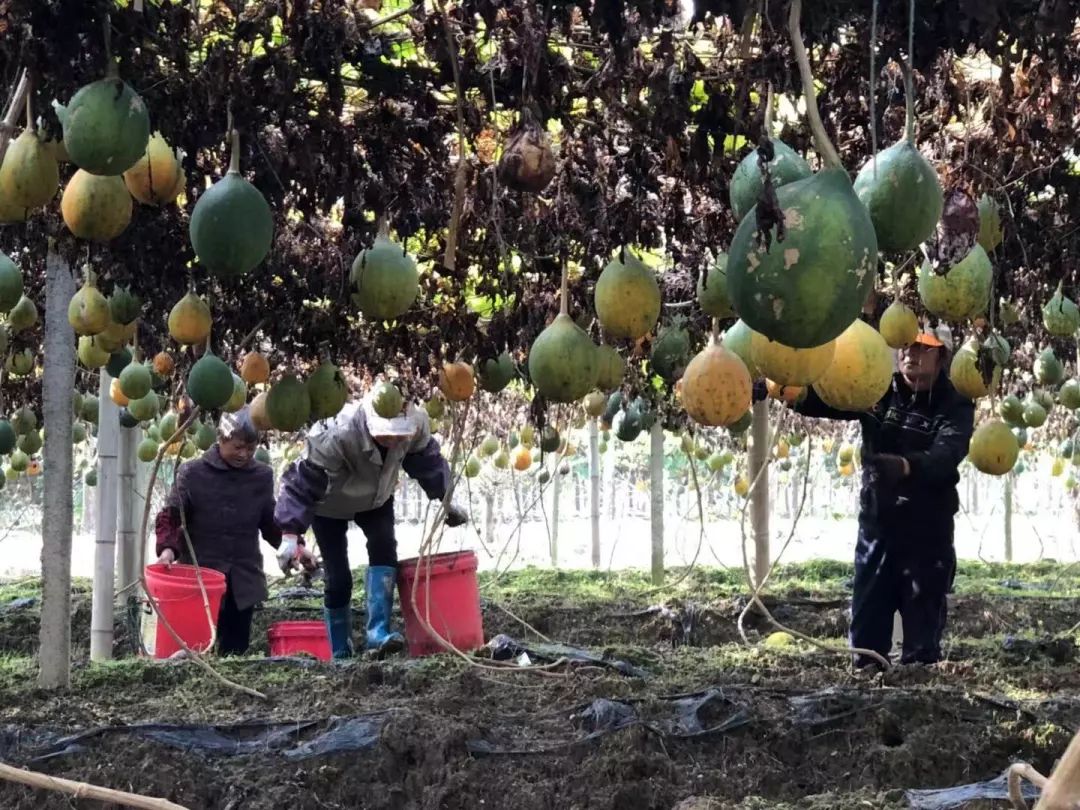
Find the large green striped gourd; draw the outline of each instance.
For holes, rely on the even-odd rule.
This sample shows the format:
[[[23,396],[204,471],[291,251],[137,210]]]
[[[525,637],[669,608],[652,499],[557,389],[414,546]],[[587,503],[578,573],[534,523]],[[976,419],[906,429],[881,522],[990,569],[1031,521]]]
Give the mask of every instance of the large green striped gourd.
[[[811,177],[784,186],[776,191],[785,226],[785,240],[777,241],[775,227],[759,245],[755,216],[742,219],[729,251],[727,271],[728,292],[735,310],[750,328],[791,348],[808,348],[824,344],[840,335],[857,317],[875,282],[878,247],[874,228],[867,211],[855,193],[843,168],[828,168]]]

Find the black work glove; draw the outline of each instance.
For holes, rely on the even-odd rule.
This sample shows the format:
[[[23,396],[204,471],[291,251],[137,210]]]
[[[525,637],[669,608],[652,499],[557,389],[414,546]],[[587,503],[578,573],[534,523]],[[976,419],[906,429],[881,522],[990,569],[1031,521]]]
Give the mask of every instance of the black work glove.
[[[444,521],[447,526],[452,528],[460,526],[464,524],[468,521],[468,516],[464,509],[454,504],[447,505],[445,520]]]
[[[876,454],[864,453],[863,458],[864,465],[871,470],[877,480],[888,486],[894,486],[906,477],[908,468],[907,462],[902,456],[890,454]]]

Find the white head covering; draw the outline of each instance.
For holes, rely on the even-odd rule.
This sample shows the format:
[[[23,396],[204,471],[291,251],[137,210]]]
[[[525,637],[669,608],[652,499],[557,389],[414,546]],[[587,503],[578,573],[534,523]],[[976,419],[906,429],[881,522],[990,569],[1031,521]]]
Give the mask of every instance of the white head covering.
[[[259,441],[259,432],[251,419],[249,406],[245,406],[236,412],[223,414],[218,423],[218,435],[224,439],[239,438],[249,443]]]
[[[416,434],[420,428],[420,424],[415,407],[411,404],[406,404],[401,414],[389,419],[379,416],[374,408],[372,395],[370,393],[362,400],[362,406],[368,431],[372,436],[401,436],[410,437]]]

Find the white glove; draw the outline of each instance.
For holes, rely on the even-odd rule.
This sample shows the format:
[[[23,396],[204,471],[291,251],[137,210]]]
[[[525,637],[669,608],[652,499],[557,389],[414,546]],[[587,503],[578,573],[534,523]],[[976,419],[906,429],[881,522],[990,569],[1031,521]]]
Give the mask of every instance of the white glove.
[[[288,575],[297,565],[297,561],[299,556],[300,540],[299,536],[295,534],[283,534],[281,545],[278,547],[277,560],[280,568],[284,574]]]

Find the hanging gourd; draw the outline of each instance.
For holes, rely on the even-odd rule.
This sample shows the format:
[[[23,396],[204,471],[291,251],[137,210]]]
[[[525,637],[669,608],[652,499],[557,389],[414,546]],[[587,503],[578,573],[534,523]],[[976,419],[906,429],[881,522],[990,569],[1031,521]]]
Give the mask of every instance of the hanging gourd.
[[[240,175],[240,140],[238,131],[232,128],[230,162],[227,174],[200,196],[192,212],[189,229],[191,243],[200,263],[213,274],[224,277],[238,277],[249,272],[262,262],[270,250],[273,234],[273,218],[270,207],[262,193]]]
[[[52,147],[37,132],[34,123],[31,104],[32,94],[28,88],[26,100],[26,128],[9,146],[0,167],[0,196],[10,205],[23,209],[41,207],[50,202],[56,194],[59,184],[58,166]]]
[[[63,145],[69,159],[81,169],[92,174],[117,177],[130,168],[144,155],[150,134],[149,115],[145,104],[139,95],[125,82],[119,78],[116,64],[111,55],[109,37],[110,26],[106,18],[105,33],[105,49],[107,56],[106,77],[83,87],[74,95],[66,107],[53,103],[63,129]]]
[[[84,284],[71,298],[68,309],[68,320],[77,336],[93,336],[105,330],[110,323],[110,311],[107,299],[98,289],[96,283],[96,276],[89,264],[84,269]]]
[[[371,247],[360,252],[353,261],[350,273],[351,298],[365,316],[375,320],[393,320],[405,314],[415,302],[419,292],[419,273],[415,259],[401,246],[390,239],[387,222],[382,218],[378,225],[378,233]]]
[[[1051,335],[1058,337],[1070,337],[1076,334],[1080,327],[1080,308],[1063,293],[1063,282],[1059,281],[1055,294],[1042,308],[1043,325]]]
[[[568,295],[567,270],[564,262],[562,270],[560,312],[553,321],[540,333],[531,346],[527,362],[530,380],[540,395],[553,402],[572,402],[580,399],[596,387],[600,361],[598,348],[568,313]]]
[[[858,315],[874,284],[878,258],[877,239],[868,212],[855,193],[833,145],[828,138],[818,112],[813,77],[800,31],[801,0],[792,0],[789,31],[801,76],[810,126],[825,169],[810,177],[777,188],[774,211],[758,210],[756,216],[743,218],[730,247],[727,271],[728,291],[735,309],[750,328],[781,344],[794,348],[809,348],[824,345],[841,334]]]
[[[185,178],[178,154],[158,131],[149,141],[145,153],[134,166],[123,173],[124,182],[131,195],[140,202],[147,205],[157,206],[173,202],[183,189]]]
[[[875,155],[862,167],[854,183],[854,191],[868,210],[876,232],[879,249],[883,251],[901,251],[914,250],[933,234],[943,210],[943,191],[936,171],[917,149],[915,138],[914,92],[912,76],[913,22],[914,1],[912,2],[909,29],[908,63],[901,68],[904,75],[906,110],[905,135],[900,141]]]
[[[763,137],[768,139],[772,157],[768,160],[769,173],[774,189],[811,176],[811,169],[804,159],[780,139],[772,137],[773,111],[773,91],[770,83],[767,92]],[[759,163],[762,157],[760,146],[744,157],[737,167],[732,177],[729,190],[731,207],[737,221],[742,221],[757,203],[763,189],[763,179]],[[729,317],[726,315],[712,315],[716,317]]]
[[[628,250],[621,248],[616,256],[607,264],[597,280],[594,291],[594,304],[599,322],[609,336],[617,338],[639,339],[649,333],[655,328],[661,309],[661,293],[655,273]]]

